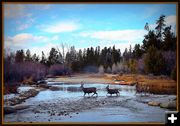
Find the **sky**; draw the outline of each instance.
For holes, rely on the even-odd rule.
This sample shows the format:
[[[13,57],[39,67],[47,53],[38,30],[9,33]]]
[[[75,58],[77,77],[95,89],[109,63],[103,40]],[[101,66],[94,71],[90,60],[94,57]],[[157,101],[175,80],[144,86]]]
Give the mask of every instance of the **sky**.
[[[4,18],[4,48],[13,51],[23,49],[25,50],[30,49],[31,53],[36,53],[40,56],[42,51],[47,55],[52,47],[59,47],[61,50],[61,45],[62,43],[66,45],[66,47],[75,46],[76,50],[81,49],[92,47],[100,46],[101,48],[108,47],[115,45],[115,47],[121,49],[121,52],[123,52],[125,48],[133,47],[137,43],[142,44],[144,36],[148,32],[144,28],[147,21],[151,30],[155,28],[157,20],[162,14],[166,16],[165,18],[165,22],[167,26],[172,25],[175,32],[176,26],[176,4],[11,4],[5,3],[3,7],[4,9],[3,14]]]

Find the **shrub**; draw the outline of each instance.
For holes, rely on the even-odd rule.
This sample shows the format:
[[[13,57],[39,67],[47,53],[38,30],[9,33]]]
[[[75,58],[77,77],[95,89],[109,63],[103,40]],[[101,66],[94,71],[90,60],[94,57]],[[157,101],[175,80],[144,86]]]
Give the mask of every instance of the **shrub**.
[[[137,72],[140,73],[144,73],[144,57],[142,58],[137,60]]]
[[[87,65],[89,66],[84,67],[83,71],[89,73],[97,73],[98,72],[98,68],[97,67],[92,65]]]
[[[118,66],[114,63],[112,66],[112,73],[115,74],[118,72]]]
[[[110,67],[109,66],[106,70],[107,73],[111,73],[112,71]]]
[[[45,77],[47,69],[45,66],[39,63],[26,62],[22,62],[18,63],[14,62],[16,63],[7,64],[3,64],[5,65],[4,74],[4,79],[5,83],[8,82],[20,82],[24,80],[25,79],[32,77],[32,80],[35,81],[36,81]]]
[[[174,68],[171,72],[171,78],[176,81],[177,81],[177,70],[175,66]]]
[[[104,69],[103,65],[100,65],[98,70],[100,74],[104,74]]]
[[[64,70],[63,65],[57,64],[53,65],[49,68],[49,74],[51,74],[55,76],[62,75],[64,75]]]

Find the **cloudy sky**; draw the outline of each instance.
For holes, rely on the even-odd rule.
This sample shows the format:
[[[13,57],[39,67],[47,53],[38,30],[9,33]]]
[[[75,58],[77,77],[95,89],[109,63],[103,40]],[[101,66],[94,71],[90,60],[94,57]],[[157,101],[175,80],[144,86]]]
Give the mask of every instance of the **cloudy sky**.
[[[132,46],[136,43],[142,44],[143,36],[148,32],[144,30],[144,25],[148,22],[151,30],[155,27],[156,20],[163,14],[167,17],[165,20],[167,25],[172,25],[174,29],[176,26],[176,4],[4,4],[4,47],[12,50],[13,51],[20,49],[24,49],[25,50],[30,49],[32,53],[36,53],[41,54],[41,51],[44,51],[46,55],[52,47],[60,47],[61,43],[65,43],[69,46],[74,45],[76,49],[81,49],[91,47],[101,46],[102,49],[105,46],[112,46],[114,45],[122,51],[131,44]]]

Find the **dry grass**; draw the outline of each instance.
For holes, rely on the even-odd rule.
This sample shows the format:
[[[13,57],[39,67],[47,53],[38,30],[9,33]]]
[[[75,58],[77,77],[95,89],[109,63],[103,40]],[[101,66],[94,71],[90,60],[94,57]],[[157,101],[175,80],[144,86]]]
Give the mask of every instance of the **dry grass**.
[[[34,84],[33,77],[32,76],[28,78],[26,78],[21,82],[24,84],[28,84],[29,85]]]
[[[176,94],[177,92],[177,82],[176,82],[168,77],[162,76],[157,76],[134,74],[125,74],[121,75],[113,74],[75,74],[70,77],[68,76],[61,76],[54,78],[54,81],[60,81],[68,83],[81,83],[81,81],[84,81],[86,83],[110,83],[114,84],[115,80],[118,80],[125,81],[124,84],[130,85],[137,82],[140,87],[148,86],[151,93],[160,94]],[[32,83],[32,78],[29,78],[25,80],[24,83]]]
[[[19,85],[15,83],[16,84],[5,84],[3,88],[4,92],[3,90],[5,96],[6,93],[7,94],[14,93],[18,93],[17,90],[17,89]],[[8,85],[12,85],[13,86],[8,86]]]
[[[139,86],[149,86],[149,90],[151,93],[162,94],[176,94],[177,88],[177,82],[173,80],[168,77],[162,76],[155,76],[141,75],[129,74],[125,74],[121,76],[118,76],[120,75],[113,77],[112,78],[112,79],[121,80],[123,80],[127,82],[127,84],[134,83],[134,82],[138,82]]]

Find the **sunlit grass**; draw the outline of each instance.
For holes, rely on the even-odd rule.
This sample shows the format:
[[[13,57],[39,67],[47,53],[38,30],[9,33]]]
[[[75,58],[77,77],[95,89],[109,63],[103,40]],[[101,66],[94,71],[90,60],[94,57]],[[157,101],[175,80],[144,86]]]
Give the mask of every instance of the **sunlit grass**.
[[[138,85],[141,86],[147,86],[149,87],[149,91],[152,93],[161,94],[176,94],[177,86],[177,82],[168,77],[160,76],[155,76],[141,75],[129,74],[125,74],[121,76],[116,76],[112,77],[112,79],[119,80],[123,80],[129,84],[133,83],[138,82]]]

